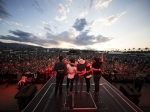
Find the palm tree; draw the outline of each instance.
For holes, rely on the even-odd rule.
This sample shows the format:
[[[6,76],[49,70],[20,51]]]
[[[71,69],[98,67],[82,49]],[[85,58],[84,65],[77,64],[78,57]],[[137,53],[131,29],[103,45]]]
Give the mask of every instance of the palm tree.
[[[149,48],[146,47],[145,49],[147,52]]]
[[[141,51],[141,48],[138,48],[139,51]]]
[[[123,50],[126,52],[126,49]]]
[[[130,51],[130,47],[128,50]]]
[[[133,52],[135,49],[136,48],[133,48]]]
[[[147,51],[149,51],[149,48],[147,48]]]

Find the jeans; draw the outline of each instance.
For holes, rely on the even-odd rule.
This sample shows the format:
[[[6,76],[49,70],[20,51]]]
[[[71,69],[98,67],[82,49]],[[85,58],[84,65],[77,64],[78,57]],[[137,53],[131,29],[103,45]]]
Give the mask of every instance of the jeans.
[[[70,91],[71,93],[73,88],[74,77],[73,79],[69,79],[67,76],[67,90],[69,88],[69,84],[71,80]]]
[[[86,85],[87,90],[85,91],[89,92],[90,86],[90,78],[85,78],[86,84]]]
[[[94,74],[94,80],[95,88],[95,92],[98,93],[99,91],[99,86],[101,75],[99,74]]]
[[[56,96],[58,89],[59,86],[59,93],[61,96],[62,92],[62,85],[64,78],[64,76],[60,77],[56,75],[56,80],[55,93]]]
[[[82,95],[83,87],[84,76],[79,76],[78,79],[75,80],[75,91],[77,94],[78,90],[78,83],[80,80],[80,95]]]

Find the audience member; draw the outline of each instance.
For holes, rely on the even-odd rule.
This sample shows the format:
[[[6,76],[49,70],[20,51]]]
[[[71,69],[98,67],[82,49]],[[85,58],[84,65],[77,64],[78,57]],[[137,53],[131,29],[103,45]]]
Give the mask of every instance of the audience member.
[[[136,89],[140,92],[141,92],[142,86],[143,85],[145,81],[141,73],[137,78],[136,76],[135,83],[135,89]]]

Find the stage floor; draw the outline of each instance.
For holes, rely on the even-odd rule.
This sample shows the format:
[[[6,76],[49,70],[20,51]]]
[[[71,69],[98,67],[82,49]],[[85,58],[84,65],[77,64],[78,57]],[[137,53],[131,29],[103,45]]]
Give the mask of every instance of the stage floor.
[[[23,111],[24,112],[68,112],[74,111],[77,112],[100,112],[98,111],[105,112],[142,112],[142,110],[135,105],[129,100],[120,92],[116,89],[109,83],[103,78],[102,77],[99,85],[100,87],[100,92],[97,94],[94,93],[94,85],[91,78],[91,81],[90,94],[87,94],[86,91],[86,86],[84,82],[84,87],[82,96],[80,96],[79,91],[76,94],[73,90],[73,92],[71,96],[68,91],[66,89],[66,79],[64,80],[63,87],[63,95],[59,97],[59,93],[56,97],[54,94],[55,86],[55,77],[54,77],[50,79],[34,98],[26,107]]]

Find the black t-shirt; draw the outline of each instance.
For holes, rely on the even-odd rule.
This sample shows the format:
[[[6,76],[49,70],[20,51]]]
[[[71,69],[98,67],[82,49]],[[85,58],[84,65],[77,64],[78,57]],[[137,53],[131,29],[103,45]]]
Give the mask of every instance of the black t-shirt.
[[[59,70],[62,70],[62,73],[66,73],[67,69],[66,64],[64,62],[60,61],[61,62],[57,62],[54,67],[54,68],[57,72],[58,74]]]
[[[90,66],[86,66],[86,70],[88,71],[92,68]],[[87,76],[92,74],[92,72],[89,72],[85,74],[87,75]]]
[[[86,68],[86,64],[77,64],[77,69],[78,71],[82,71]]]
[[[92,65],[92,67],[96,69],[100,69],[102,64],[102,62],[94,62]],[[101,71],[93,71],[93,74],[101,74]]]

